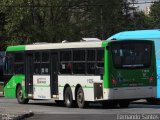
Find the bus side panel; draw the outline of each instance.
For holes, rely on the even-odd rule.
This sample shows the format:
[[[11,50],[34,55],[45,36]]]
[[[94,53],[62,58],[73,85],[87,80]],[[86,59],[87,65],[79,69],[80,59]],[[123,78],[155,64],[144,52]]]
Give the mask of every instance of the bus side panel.
[[[14,75],[8,82],[5,86],[4,89],[4,96],[7,98],[16,98],[16,88],[18,84],[22,85],[22,88],[24,96],[25,96],[25,89],[24,84],[25,76],[23,75]]]
[[[157,59],[157,98],[160,98],[160,60]]]
[[[77,76],[79,75],[72,76],[62,75],[60,76],[59,74],[58,79],[58,86],[59,96],[59,100],[63,100],[64,99],[63,96],[64,98],[63,94],[65,85],[67,85],[68,84],[71,88],[74,101],[75,99],[75,91],[76,93],[75,89],[77,85],[80,85],[82,88],[84,92],[85,100],[88,101],[94,101],[98,99],[94,98],[94,87],[96,86],[94,86],[97,82],[97,84],[101,84],[102,83],[102,79],[101,81],[100,76]]]

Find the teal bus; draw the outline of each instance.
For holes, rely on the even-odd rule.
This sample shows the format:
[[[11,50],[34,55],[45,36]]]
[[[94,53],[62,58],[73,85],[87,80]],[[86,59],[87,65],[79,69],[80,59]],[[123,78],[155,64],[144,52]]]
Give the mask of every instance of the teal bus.
[[[160,29],[150,29],[148,30],[142,30],[126,31],[120,32],[115,34],[108,38],[108,40],[116,39],[117,40],[133,39],[140,40],[153,40],[155,44],[155,48],[156,60],[157,76],[157,94],[156,99],[149,100],[151,104],[152,103],[155,103],[153,104],[158,103],[159,105],[160,101]]]
[[[4,72],[5,76],[4,94],[6,98],[17,98],[17,100],[20,104],[24,104],[29,102],[29,100],[47,100],[51,99],[58,104],[64,103],[67,107],[79,106],[77,107],[82,108],[87,106],[89,102],[98,102],[102,103],[104,107],[111,106],[128,107],[131,101],[144,98],[147,99],[156,97],[156,72],[155,59],[154,42],[149,40],[133,40],[109,41],[93,40],[94,39],[77,42],[48,43],[25,45],[9,46],[6,51],[5,68]]]

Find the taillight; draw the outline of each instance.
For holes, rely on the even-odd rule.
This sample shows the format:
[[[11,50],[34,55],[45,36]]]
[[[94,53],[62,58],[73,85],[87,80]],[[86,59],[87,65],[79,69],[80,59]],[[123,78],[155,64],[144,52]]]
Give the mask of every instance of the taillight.
[[[154,80],[154,79],[152,75],[149,79],[150,82],[153,82]]]
[[[118,82],[114,79],[112,79],[112,84],[116,84]]]

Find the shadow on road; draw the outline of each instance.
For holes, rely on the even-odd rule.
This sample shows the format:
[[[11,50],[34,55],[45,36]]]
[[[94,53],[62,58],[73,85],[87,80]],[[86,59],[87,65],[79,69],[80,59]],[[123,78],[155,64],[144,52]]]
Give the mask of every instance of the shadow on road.
[[[109,107],[109,106],[104,108],[102,105],[103,104],[97,103],[91,103],[85,108],[83,109],[119,109],[119,107]],[[63,104],[50,103],[40,102],[33,102],[35,103],[32,102],[30,103],[26,104],[29,105],[35,105],[48,106],[60,107],[63,108],[61,107],[65,108],[67,107]],[[72,107],[75,108],[79,108],[77,107]]]
[[[97,103],[91,103],[84,109],[123,109],[138,108],[149,108],[160,109],[160,105],[153,105],[149,104],[145,101],[140,102],[138,101],[134,101],[133,103],[132,101],[128,108],[121,108],[117,106],[118,107],[105,107],[105,108],[101,105],[103,104]],[[39,101],[41,102],[36,101],[35,102],[31,102],[27,105],[35,105],[48,106],[52,106],[50,107],[54,106],[55,107],[66,108],[64,104],[57,104],[53,102],[54,103],[50,102],[48,103],[44,101]],[[73,107],[76,108],[78,107]]]

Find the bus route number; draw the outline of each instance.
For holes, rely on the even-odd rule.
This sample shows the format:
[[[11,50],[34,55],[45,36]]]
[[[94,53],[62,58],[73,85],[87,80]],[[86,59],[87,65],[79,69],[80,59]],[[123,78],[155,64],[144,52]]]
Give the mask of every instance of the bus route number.
[[[87,79],[87,83],[93,84],[92,83],[94,82],[93,79]]]

